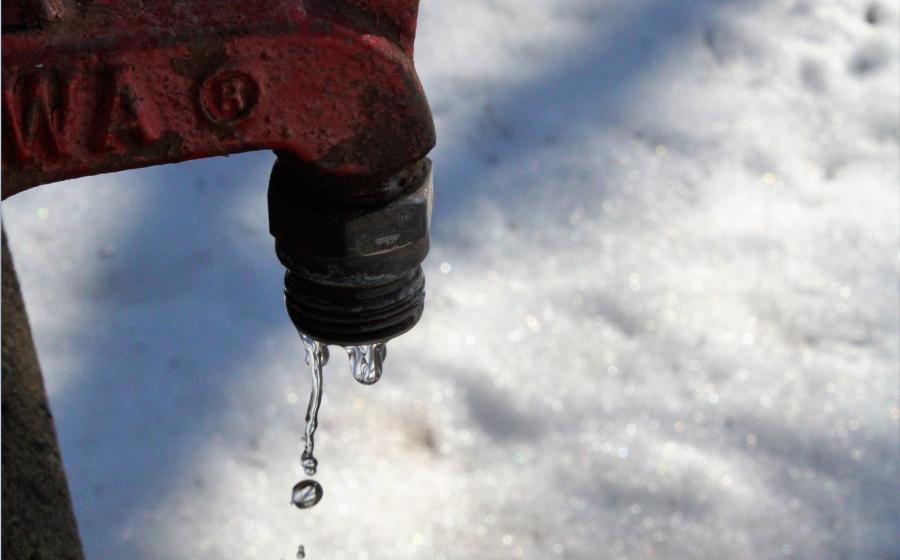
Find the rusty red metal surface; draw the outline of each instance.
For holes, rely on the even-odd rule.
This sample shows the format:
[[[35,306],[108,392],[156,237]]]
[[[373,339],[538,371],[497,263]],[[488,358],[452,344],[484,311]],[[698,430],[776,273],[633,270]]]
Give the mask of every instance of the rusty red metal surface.
[[[2,74],[3,198],[42,183],[94,174],[258,149],[272,149],[290,153],[324,173],[340,176],[389,174],[423,157],[434,144],[433,120],[412,62],[418,0],[34,0],[3,0]]]

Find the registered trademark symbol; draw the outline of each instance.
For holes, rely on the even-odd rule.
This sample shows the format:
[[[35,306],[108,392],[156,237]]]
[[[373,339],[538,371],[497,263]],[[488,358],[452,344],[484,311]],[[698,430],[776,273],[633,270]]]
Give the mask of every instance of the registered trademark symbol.
[[[259,87],[256,81],[247,73],[236,71],[225,71],[209,77],[202,85],[200,89],[200,103],[204,113],[211,121],[217,124],[234,124],[248,117],[258,101],[259,95]]]

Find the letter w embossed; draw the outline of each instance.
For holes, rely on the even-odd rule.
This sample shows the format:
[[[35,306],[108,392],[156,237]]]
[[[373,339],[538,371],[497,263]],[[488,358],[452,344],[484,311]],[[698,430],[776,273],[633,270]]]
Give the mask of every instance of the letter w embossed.
[[[74,74],[67,74],[63,71],[38,70],[24,74],[10,84],[3,84],[3,116],[4,138],[10,142],[15,158],[24,163],[38,159],[58,159],[69,154],[68,145],[74,119],[73,102]]]

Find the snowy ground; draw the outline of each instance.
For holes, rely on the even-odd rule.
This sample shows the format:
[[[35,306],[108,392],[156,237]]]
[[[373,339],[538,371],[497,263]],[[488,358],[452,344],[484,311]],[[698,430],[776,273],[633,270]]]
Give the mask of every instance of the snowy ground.
[[[265,188],[272,155],[257,153],[44,186],[4,202],[4,221],[29,306],[87,552],[92,559],[289,559],[300,542],[313,559],[465,558],[897,560],[900,556],[900,452],[898,448],[898,295],[900,40],[897,2],[841,0],[429,0],[423,5],[416,59],[438,121],[436,238],[427,269],[429,296],[425,318],[414,331],[390,344],[386,374],[374,388],[355,384],[338,350],[328,367],[318,452],[325,500],[305,513],[287,504],[296,479],[307,383],[301,347],[281,307],[281,275],[266,228]]]

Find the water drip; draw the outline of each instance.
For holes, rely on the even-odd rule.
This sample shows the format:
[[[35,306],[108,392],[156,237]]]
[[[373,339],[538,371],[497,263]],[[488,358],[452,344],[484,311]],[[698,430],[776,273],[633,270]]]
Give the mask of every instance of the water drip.
[[[317,340],[301,333],[301,337],[306,351],[306,360],[312,370],[312,380],[310,398],[306,414],[305,439],[304,449],[301,458],[301,464],[306,474],[310,476],[315,475],[317,468],[317,461],[314,456],[314,437],[318,424],[318,414],[322,397],[322,369],[328,359],[329,354],[326,346]]]
[[[386,344],[382,342],[373,344],[344,347],[347,353],[350,361],[351,371],[355,380],[360,383],[366,385],[371,385],[377,382],[380,378],[382,374],[383,364],[386,357]]]
[[[321,499],[323,495],[323,489],[317,481],[311,479],[307,479],[297,483],[292,490],[291,503],[300,509],[306,509],[315,506]]]
[[[301,465],[307,476],[314,476],[317,471],[318,462],[314,455],[314,438],[318,423],[318,416],[323,393],[323,368],[329,359],[329,351],[325,343],[301,332],[300,336],[305,349],[305,361],[309,365],[312,375],[310,398],[307,408],[303,451],[301,457]],[[357,381],[366,385],[374,384],[380,379],[386,354],[386,342],[379,342],[370,344],[351,346],[345,346],[350,362],[351,372]],[[323,490],[319,483],[310,478],[297,483],[292,490],[291,503],[301,510],[315,506],[322,498]],[[301,544],[296,557],[305,558],[305,552]]]

